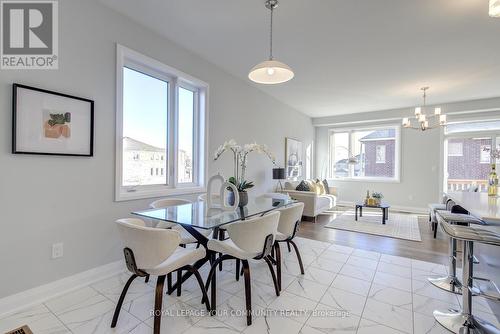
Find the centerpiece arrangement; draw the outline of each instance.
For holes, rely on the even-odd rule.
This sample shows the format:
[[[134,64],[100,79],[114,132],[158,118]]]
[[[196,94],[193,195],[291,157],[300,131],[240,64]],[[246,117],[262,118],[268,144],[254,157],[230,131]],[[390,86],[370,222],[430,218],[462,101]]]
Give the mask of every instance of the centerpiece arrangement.
[[[383,198],[384,197],[382,193],[378,192],[372,192],[371,197],[369,191],[367,191],[367,194],[365,200],[365,205],[370,206],[380,206]]]
[[[274,154],[268,149],[267,145],[263,145],[255,143],[242,145],[238,145],[234,139],[225,142],[214,152],[214,161],[217,161],[221,157],[224,152],[229,151],[233,153],[233,175],[227,181],[236,186],[239,194],[239,207],[245,206],[248,202],[248,195],[247,190],[253,187],[254,185],[252,181],[246,180],[246,174],[248,159],[248,155],[253,152],[266,155],[275,166],[276,164],[276,160]],[[228,200],[230,205],[234,204],[234,194],[230,191]]]

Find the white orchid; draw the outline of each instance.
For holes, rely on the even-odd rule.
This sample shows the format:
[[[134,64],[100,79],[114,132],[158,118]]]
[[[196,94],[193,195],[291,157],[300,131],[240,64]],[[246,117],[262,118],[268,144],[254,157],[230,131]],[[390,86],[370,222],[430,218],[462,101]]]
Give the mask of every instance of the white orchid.
[[[245,177],[247,166],[247,157],[249,153],[254,152],[264,154],[272,161],[273,165],[276,165],[276,161],[274,154],[270,151],[266,145],[262,145],[255,143],[246,144],[242,146],[238,145],[234,138],[224,142],[224,144],[218,147],[214,154],[214,161],[219,159],[222,154],[226,151],[229,150],[233,152],[234,168],[234,177],[237,183],[236,185],[238,188],[240,184],[245,184]]]

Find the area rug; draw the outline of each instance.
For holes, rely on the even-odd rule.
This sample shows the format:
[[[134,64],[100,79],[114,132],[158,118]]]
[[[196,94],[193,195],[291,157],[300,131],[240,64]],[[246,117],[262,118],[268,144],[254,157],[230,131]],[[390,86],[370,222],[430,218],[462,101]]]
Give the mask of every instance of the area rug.
[[[419,228],[417,215],[393,212],[389,212],[389,216],[384,226],[382,223],[382,214],[380,210],[374,211],[363,208],[363,217],[358,217],[358,221],[355,221],[355,213],[353,209],[347,210],[329,223],[324,227],[345,230],[383,236],[414,241],[422,241]]]

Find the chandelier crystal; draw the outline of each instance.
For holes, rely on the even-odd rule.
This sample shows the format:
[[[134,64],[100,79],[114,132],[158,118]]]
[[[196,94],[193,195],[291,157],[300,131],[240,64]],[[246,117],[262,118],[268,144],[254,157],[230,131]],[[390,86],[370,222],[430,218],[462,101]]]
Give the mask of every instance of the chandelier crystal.
[[[422,87],[421,89],[423,92],[423,106],[415,108],[414,117],[407,117],[403,118],[402,123],[403,127],[406,128],[425,131],[426,130],[435,128],[446,125],[446,115],[442,113],[441,107],[435,107],[433,114],[427,114],[426,99],[427,95],[426,92],[430,87]]]
[[[290,80],[294,77],[294,73],[290,67],[284,63],[276,60],[273,57],[273,11],[278,5],[278,0],[267,0],[265,4],[266,8],[270,10],[270,52],[269,59],[258,64],[251,69],[248,75],[249,79],[257,83],[264,84],[277,84],[286,82]]]

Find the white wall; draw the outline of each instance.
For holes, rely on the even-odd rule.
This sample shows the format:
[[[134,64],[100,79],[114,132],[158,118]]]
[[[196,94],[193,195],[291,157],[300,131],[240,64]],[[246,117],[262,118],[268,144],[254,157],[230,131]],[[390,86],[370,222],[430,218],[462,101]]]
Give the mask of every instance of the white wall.
[[[197,56],[166,40],[107,8],[91,1],[64,0],[59,2],[60,50],[59,71],[0,71],[0,210],[1,215],[0,250],[0,298],[33,287],[120,259],[122,255],[114,224],[115,219],[128,215],[130,211],[147,207],[149,200],[114,203],[115,89],[115,43],[120,43],[210,83],[209,156],[226,139],[233,138],[242,143],[253,141],[268,144],[282,164],[284,157],[284,137],[289,136],[302,140],[306,145],[313,143],[314,131],[310,119],[258,90],[248,83],[235,78]],[[94,158],[52,157],[11,154],[11,86],[13,82],[29,85],[88,98],[95,100],[95,154]],[[254,194],[272,189],[271,163],[263,157],[255,156],[250,161],[249,178],[257,184]],[[228,177],[231,170],[228,158],[215,163],[209,162],[210,175],[221,169]],[[64,258],[51,260],[51,244],[64,241]]]
[[[441,154],[442,141],[440,129],[435,129],[424,132],[401,128],[401,177],[399,183],[381,182],[349,181],[329,180],[330,184],[338,187],[339,201],[344,202],[360,201],[364,197],[367,190],[383,192],[385,200],[394,206],[406,209],[425,209],[428,203],[438,200],[441,189],[442,177]],[[411,116],[413,112],[412,108],[397,109],[320,118],[314,118],[312,123],[316,126],[316,155],[315,169],[317,177],[325,177],[328,163],[328,135],[329,129],[337,127],[345,127],[368,126],[384,124],[400,124],[402,117]],[[449,113],[449,121],[469,119],[483,119],[500,118],[500,98],[486,99],[444,104],[440,104],[444,113]],[[484,111],[479,113],[462,114],[462,112],[477,111]]]

